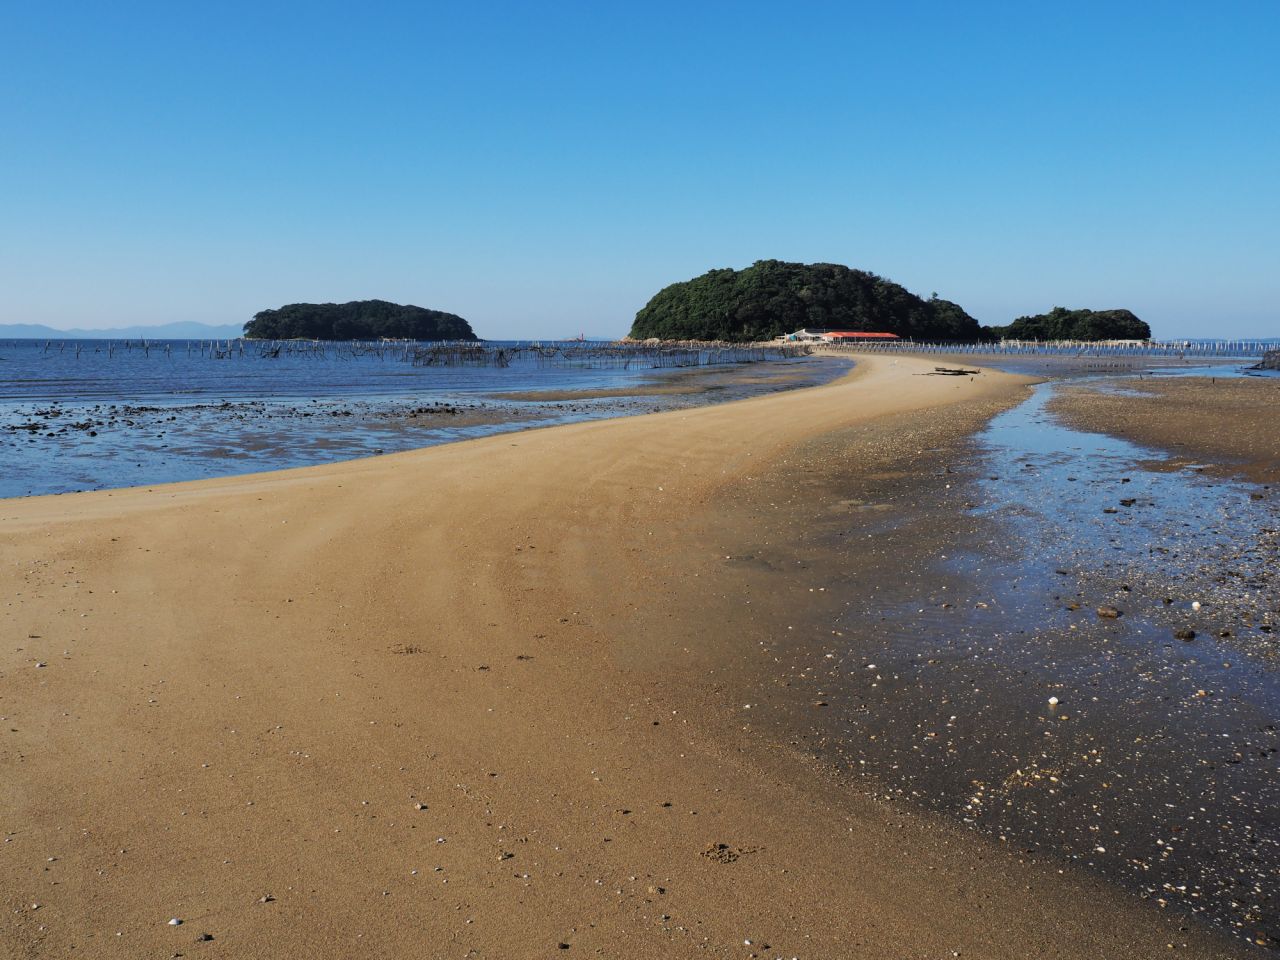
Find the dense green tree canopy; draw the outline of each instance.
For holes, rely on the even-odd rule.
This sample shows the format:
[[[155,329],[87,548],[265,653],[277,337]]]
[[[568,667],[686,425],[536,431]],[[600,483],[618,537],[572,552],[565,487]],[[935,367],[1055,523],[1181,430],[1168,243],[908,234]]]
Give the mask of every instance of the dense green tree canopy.
[[[426,340],[477,340],[467,321],[457,315],[410,305],[401,305],[380,300],[367,300],[336,304],[297,303],[259,312],[245,326],[245,337],[259,339],[281,339],[302,338],[328,340],[344,340],[390,338]]]
[[[967,341],[981,338],[979,323],[956,304],[935,298],[924,300],[899,285],[874,274],[836,264],[804,264],[764,259],[743,270],[718,269],[660,290],[637,314],[629,336],[636,339],[650,338],[748,341],[768,339],[806,327],[867,332],[886,332],[917,339]]]
[[[1007,326],[989,328],[992,336],[1012,339],[1050,341],[1061,340],[1099,341],[1104,340],[1150,339],[1151,331],[1148,325],[1127,309],[1096,311],[1086,309],[1070,310],[1055,306],[1048,314],[1019,317]]]

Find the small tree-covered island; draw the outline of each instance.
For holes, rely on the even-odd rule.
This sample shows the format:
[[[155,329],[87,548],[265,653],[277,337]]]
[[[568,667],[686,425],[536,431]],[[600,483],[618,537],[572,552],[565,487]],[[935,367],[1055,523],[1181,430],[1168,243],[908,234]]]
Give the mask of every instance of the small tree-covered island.
[[[465,319],[454,314],[410,305],[402,305],[380,300],[366,300],[343,303],[297,303],[258,312],[244,327],[245,337],[251,339],[285,339],[352,340],[389,338],[393,339],[474,341],[478,339]]]
[[[1009,339],[1046,341],[1057,340],[1097,341],[1106,340],[1145,340],[1151,338],[1151,330],[1148,324],[1126,309],[1096,311],[1085,309],[1071,310],[1055,306],[1049,313],[1016,318],[1009,326],[988,328],[994,336]]]
[[[876,274],[837,264],[822,263],[806,264],[763,259],[742,270],[715,269],[691,280],[675,283],[662,289],[637,313],[629,335],[630,339],[757,341],[772,339],[804,328],[894,334],[905,339],[953,342],[974,342],[1004,338],[1034,340],[1150,339],[1150,327],[1128,310],[1068,310],[1058,307],[1044,315],[1021,317],[1004,327],[983,326],[958,305],[933,295],[927,300]]]
[[[714,269],[694,279],[670,285],[657,293],[637,314],[629,336],[634,339],[760,341],[805,328],[894,333],[905,338],[974,342],[983,334],[977,321],[956,304],[936,298],[926,300],[873,273],[827,263],[804,264],[762,259],[744,270]]]

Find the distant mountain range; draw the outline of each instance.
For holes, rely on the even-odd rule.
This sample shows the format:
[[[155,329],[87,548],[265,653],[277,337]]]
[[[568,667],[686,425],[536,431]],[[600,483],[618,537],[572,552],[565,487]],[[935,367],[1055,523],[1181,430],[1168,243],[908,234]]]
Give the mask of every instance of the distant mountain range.
[[[212,325],[193,322],[174,322],[150,326],[135,326],[98,329],[74,329],[62,330],[38,324],[0,324],[0,339],[146,339],[150,340],[173,339],[228,339],[243,336],[243,325]]]

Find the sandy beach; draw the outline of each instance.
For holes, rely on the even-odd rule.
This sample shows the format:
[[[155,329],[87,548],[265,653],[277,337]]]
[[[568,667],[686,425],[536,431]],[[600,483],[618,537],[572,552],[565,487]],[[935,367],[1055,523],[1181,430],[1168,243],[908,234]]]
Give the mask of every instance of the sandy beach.
[[[0,897],[0,954],[16,957],[777,957],[820,958],[1231,957],[1249,950],[1058,863],[852,790],[810,748],[789,717],[824,708],[811,691],[779,682],[787,645],[818,643],[813,570],[768,547],[803,542],[817,515],[842,517],[852,569],[874,556],[880,505],[947,482],[948,460],[974,428],[1026,396],[1028,379],[987,371],[971,377],[926,376],[934,361],[869,356],[849,376],[825,386],[688,410],[549,428],[320,467],[182,484],[0,502],[4,646],[0,661]],[[923,530],[890,565],[938,550],[937,531]]]

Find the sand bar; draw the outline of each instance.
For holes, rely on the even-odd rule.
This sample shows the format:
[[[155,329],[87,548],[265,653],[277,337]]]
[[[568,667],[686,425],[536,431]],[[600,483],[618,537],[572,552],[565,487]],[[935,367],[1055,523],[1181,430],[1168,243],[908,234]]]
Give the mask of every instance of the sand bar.
[[[793,484],[819,449],[881,470],[913,423],[936,431],[1021,398],[1025,381],[988,371],[974,378],[920,377],[933,362],[873,357],[832,385],[695,410],[537,430],[343,464],[153,488],[0,502],[4,646],[0,661],[0,883],[5,909],[0,948],[4,956],[413,957],[1127,957],[1232,955],[1238,948],[1114,891],[945,824],[856,796],[784,737],[749,724],[739,692],[768,675],[757,639],[785,628],[781,605],[745,604],[725,578],[724,545],[740,535],[784,535],[789,517],[779,476]]]

